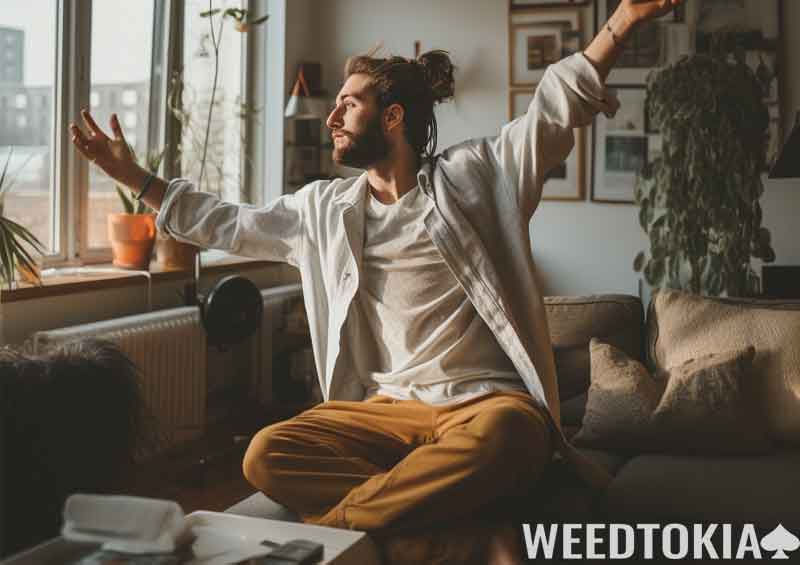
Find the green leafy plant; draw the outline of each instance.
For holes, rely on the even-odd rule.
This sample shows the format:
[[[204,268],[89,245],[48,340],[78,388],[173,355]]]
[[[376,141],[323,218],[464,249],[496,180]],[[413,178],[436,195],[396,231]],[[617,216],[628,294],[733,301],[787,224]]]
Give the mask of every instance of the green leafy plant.
[[[15,178],[9,177],[9,168],[14,148],[10,148],[0,178],[0,281],[5,282],[9,290],[15,278],[15,270],[17,266],[31,273],[36,273],[36,263],[26,246],[30,247],[34,252],[41,254],[44,250],[44,246],[40,241],[30,230],[18,223],[4,216],[4,198],[13,185]],[[30,156],[20,169],[25,166],[30,159]]]
[[[181,128],[180,140],[173,154],[176,170],[181,170],[185,155],[189,155],[188,166],[192,169],[199,166],[198,187],[222,196],[224,183],[239,187],[241,198],[245,196],[241,173],[230,174],[225,167],[233,150],[226,141],[211,131],[213,112],[222,112],[225,117],[230,117],[244,122],[255,117],[262,110],[238,98],[230,101],[217,99],[220,48],[225,21],[233,21],[234,29],[240,32],[248,32],[253,26],[262,24],[268,20],[268,15],[252,19],[247,9],[214,9],[209,0],[209,9],[198,15],[203,18],[208,18],[210,32],[208,36],[213,46],[214,70],[210,103],[205,96],[200,96],[192,86],[192,81],[186,81],[182,70],[174,72],[170,79],[167,104],[170,112]],[[238,139],[239,147],[244,147],[247,142],[243,126]],[[252,167],[251,161],[246,152],[243,156],[245,167]],[[215,30],[214,16],[221,16]],[[209,56],[203,45],[202,54]],[[202,185],[205,177],[206,185]]]
[[[650,258],[642,251],[635,257],[633,269],[642,273],[652,287],[682,288],[698,294],[738,296],[752,296],[759,293],[760,280],[751,266],[751,256],[770,263],[775,260],[770,233],[762,224],[762,210],[758,200],[764,191],[761,176],[765,167],[768,115],[758,79],[739,57],[718,51],[710,55],[700,54],[684,57],[672,65],[648,77],[646,111],[651,122],[663,137],[663,150],[660,156],[644,167],[636,182],[635,199],[639,207],[639,223],[650,239]]]

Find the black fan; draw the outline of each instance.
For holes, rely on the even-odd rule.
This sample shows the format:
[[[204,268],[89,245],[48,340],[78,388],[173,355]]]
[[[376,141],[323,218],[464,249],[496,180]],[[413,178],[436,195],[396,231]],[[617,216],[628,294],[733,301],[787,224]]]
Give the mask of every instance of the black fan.
[[[209,344],[221,348],[241,342],[254,333],[261,323],[263,311],[263,301],[260,291],[253,282],[246,278],[236,275],[230,275],[219,280],[205,297],[198,295],[202,321],[207,334]]]

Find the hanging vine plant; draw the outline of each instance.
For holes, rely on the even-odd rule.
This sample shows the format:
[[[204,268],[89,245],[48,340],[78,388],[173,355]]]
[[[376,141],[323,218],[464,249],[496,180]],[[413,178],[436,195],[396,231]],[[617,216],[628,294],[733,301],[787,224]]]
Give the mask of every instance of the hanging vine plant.
[[[686,57],[647,78],[647,117],[663,137],[661,155],[644,167],[636,182],[635,199],[640,208],[638,221],[650,240],[649,259],[643,250],[635,258],[633,267],[653,287],[681,288],[697,294],[739,296],[752,296],[759,293],[760,280],[751,266],[751,256],[770,263],[775,260],[770,233],[762,224],[762,211],[758,200],[764,191],[761,176],[765,166],[768,114],[758,79],[740,58],[721,55],[698,54]]]

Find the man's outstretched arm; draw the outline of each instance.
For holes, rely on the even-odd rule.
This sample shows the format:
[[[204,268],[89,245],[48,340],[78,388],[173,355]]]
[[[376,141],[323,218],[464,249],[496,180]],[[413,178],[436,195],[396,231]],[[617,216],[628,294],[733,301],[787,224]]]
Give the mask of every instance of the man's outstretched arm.
[[[111,136],[107,135],[96,123],[88,111],[84,109],[81,114],[87,129],[86,133],[74,123],[69,124],[72,141],[79,153],[119,183],[127,186],[139,194],[147,187],[142,200],[152,208],[159,211],[155,222],[159,230],[168,233],[178,240],[212,249],[218,249],[244,256],[288,263],[297,266],[304,237],[303,205],[315,184],[307,185],[295,193],[284,195],[259,208],[249,205],[224,202],[213,194],[196,191],[194,185],[186,179],[174,179],[170,182],[151,176],[149,172],[137,164],[115,114],[111,118]]]
[[[680,6],[684,0],[622,0],[615,11],[606,23],[599,31],[589,46],[584,50],[584,54],[597,70],[602,80],[606,79],[622,50],[622,45],[641,22],[663,16],[671,10]]]

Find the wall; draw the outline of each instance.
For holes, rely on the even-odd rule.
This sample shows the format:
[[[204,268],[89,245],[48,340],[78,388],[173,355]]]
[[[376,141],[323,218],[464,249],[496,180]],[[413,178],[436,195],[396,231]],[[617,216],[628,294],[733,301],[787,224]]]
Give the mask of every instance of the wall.
[[[456,77],[456,102],[441,106],[438,111],[440,148],[467,138],[495,134],[507,119],[508,96],[507,41],[507,0],[464,0],[330,0],[316,2],[314,11],[309,12],[308,30],[319,32],[317,56],[322,63],[328,92],[336,92],[340,85],[340,73],[347,56],[364,52],[381,41],[388,52],[404,56],[413,56],[413,40],[420,39],[423,51],[438,48],[449,50],[459,68]],[[597,204],[587,200],[580,203],[542,202],[531,223],[533,252],[542,274],[546,294],[578,294],[612,292],[637,294],[639,275],[632,270],[632,261],[639,250],[646,249],[647,239],[638,224],[636,206]],[[800,246],[793,244],[797,237],[794,218],[800,211],[800,184],[768,181],[762,203],[765,224],[772,232],[778,264],[800,264]],[[787,115],[800,109],[800,56],[787,61]],[[800,26],[800,1],[785,2],[784,30],[791,21]],[[786,53],[800,53],[800,38],[784,31]],[[590,6],[583,12],[583,29],[593,29],[593,14]]]

